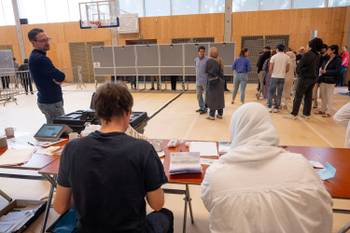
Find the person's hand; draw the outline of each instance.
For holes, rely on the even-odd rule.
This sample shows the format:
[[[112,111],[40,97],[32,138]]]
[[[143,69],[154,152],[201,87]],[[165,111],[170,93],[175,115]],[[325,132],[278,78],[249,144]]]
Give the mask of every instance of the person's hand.
[[[324,74],[326,73],[326,70],[322,69],[321,68],[321,73]]]
[[[54,79],[52,79],[54,83],[58,84],[56,85],[61,85],[61,82],[59,82]]]

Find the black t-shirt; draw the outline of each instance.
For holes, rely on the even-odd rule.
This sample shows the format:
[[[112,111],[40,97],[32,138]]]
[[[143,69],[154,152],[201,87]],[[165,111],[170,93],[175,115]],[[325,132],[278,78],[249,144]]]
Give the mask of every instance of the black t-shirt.
[[[77,210],[79,222],[78,227],[79,232],[102,232],[106,233],[119,232],[141,233],[145,232],[145,226],[146,208],[145,197],[146,193],[157,189],[167,181],[162,164],[152,145],[146,141],[133,138],[123,133],[103,133],[96,131],[84,138],[74,140],[66,145],[61,157],[59,173],[57,181],[60,186],[71,187],[75,206]]]

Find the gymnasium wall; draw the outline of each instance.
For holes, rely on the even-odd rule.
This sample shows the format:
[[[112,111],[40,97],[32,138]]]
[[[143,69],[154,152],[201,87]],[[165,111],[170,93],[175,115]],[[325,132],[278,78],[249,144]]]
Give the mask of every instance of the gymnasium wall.
[[[339,7],[335,8],[301,9],[247,12],[232,13],[233,27],[232,32],[232,39],[237,45],[236,54],[240,50],[241,36],[274,35],[289,35],[289,46],[294,49],[305,46],[310,38],[312,30],[317,30],[319,37],[323,38],[326,43],[330,44],[334,43],[336,44],[349,43],[350,37],[349,33],[350,7]],[[140,34],[126,34],[119,36],[119,45],[125,44],[125,40],[134,39],[157,39],[159,44],[170,43],[172,38],[214,37],[216,42],[222,42],[224,31],[224,14],[202,14],[198,15],[175,16],[155,17],[146,17],[140,18]],[[87,42],[100,41],[105,43],[105,45],[111,45],[111,29],[81,30],[78,22],[67,22],[65,23],[56,23],[32,25],[22,25],[23,36],[25,40],[25,46],[27,57],[32,48],[27,38],[27,34],[29,30],[35,27],[43,28],[51,39],[51,49],[48,54],[53,61],[55,65],[64,70],[67,75],[67,81],[72,80],[72,73],[69,47],[69,43],[74,42]],[[5,26],[0,28],[0,45],[12,45],[16,57],[20,60],[20,55],[16,33],[15,26]]]

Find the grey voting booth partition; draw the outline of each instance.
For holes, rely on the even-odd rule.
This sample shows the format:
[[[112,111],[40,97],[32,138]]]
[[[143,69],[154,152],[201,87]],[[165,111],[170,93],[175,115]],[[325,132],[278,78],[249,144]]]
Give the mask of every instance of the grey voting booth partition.
[[[185,89],[185,83],[187,83],[187,90],[189,86],[186,77],[191,76],[195,76],[195,65],[194,60],[198,53],[198,46],[205,46],[207,53],[211,47],[218,47],[219,55],[223,60],[224,64],[224,72],[225,76],[233,76],[231,65],[234,59],[234,43],[200,43],[198,44],[183,44],[157,45],[135,45],[116,47],[105,46],[103,47],[92,47],[92,55],[95,77],[102,76],[123,76],[136,77],[137,87],[139,82],[140,77],[143,77],[144,85],[144,89],[146,86],[146,76],[155,76],[159,77],[159,82],[162,83],[162,76],[182,76],[183,89]]]

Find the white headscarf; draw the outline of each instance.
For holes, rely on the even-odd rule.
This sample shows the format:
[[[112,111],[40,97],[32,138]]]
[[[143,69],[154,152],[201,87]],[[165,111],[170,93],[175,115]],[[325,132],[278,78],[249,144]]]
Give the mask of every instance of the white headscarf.
[[[272,158],[285,151],[279,147],[279,139],[275,128],[273,125],[272,120],[268,112],[264,106],[258,103],[247,103],[238,108],[233,114],[231,122],[231,147],[228,153],[222,156],[220,160],[224,162],[234,162],[257,161]]]

